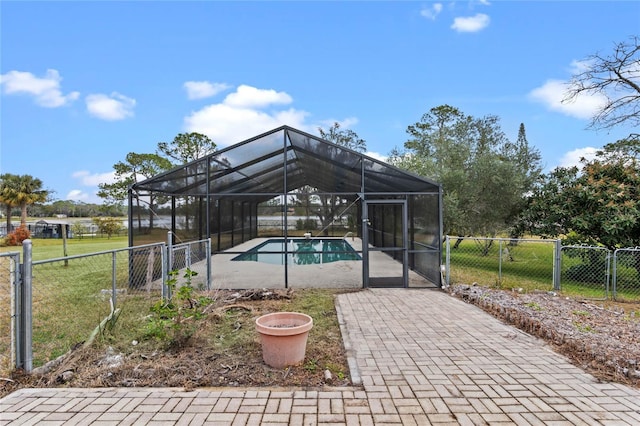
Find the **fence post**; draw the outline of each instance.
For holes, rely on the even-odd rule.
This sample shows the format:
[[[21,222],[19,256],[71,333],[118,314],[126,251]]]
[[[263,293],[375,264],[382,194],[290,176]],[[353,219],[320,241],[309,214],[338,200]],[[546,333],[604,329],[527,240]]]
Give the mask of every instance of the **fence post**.
[[[24,262],[20,264],[20,260],[18,257],[17,269],[18,267],[18,277],[15,283],[14,290],[14,321],[13,338],[14,342],[13,346],[14,352],[13,351],[15,361],[12,365],[16,368],[21,368],[24,364],[23,360],[24,358],[23,329],[24,325],[23,302],[23,286],[24,276],[23,272],[24,268]]]
[[[611,288],[611,296],[614,301],[617,297],[617,264],[618,250],[620,250],[621,249],[616,249],[613,254],[613,264]]]
[[[446,279],[445,278],[446,286],[449,287],[450,285],[450,238],[447,234],[445,243],[446,249],[445,269]]]
[[[607,249],[606,266],[606,276],[605,299],[609,299],[609,291],[611,279],[611,265],[612,255],[611,251]]]
[[[19,256],[12,258],[13,269],[9,272],[11,305],[10,308],[11,321],[10,325],[11,341],[10,351],[11,361],[10,366],[13,368],[17,368],[18,356],[18,337],[19,321],[18,313],[19,289],[19,283],[21,279],[20,272],[20,257]]]
[[[562,247],[562,242],[559,238],[555,242],[554,252],[553,277],[553,290],[560,291],[561,287],[561,265],[562,253],[561,255]]]
[[[502,261],[503,257],[502,248],[502,239],[499,239],[499,269],[498,274],[499,272],[498,279],[498,284],[501,288],[502,282]]]
[[[207,290],[211,290],[211,266],[212,261],[211,250],[211,238],[209,237],[205,245],[206,247],[206,254],[207,258],[206,269],[207,276],[206,281],[206,286]]]
[[[167,300],[167,291],[168,269],[167,251],[163,243],[162,246],[156,245],[152,246],[151,250],[155,250],[158,249],[160,254],[161,260],[160,262],[161,264],[162,281],[161,286],[161,297],[163,298],[163,302]]]
[[[28,373],[32,371],[33,352],[32,351],[32,242],[29,238],[23,241],[23,262],[21,266],[21,278],[18,283],[19,293],[17,300],[18,305],[17,314],[18,315],[17,322],[17,346],[16,367],[21,368]]]
[[[169,287],[167,284],[168,274],[170,274],[173,268],[173,244],[172,231],[167,231],[167,250],[166,248],[167,255],[167,264],[166,268],[167,272],[167,276],[163,281],[163,293],[165,300],[171,299],[172,295]]]
[[[112,254],[112,299],[111,297],[112,303],[112,312],[115,311],[117,303],[117,279],[116,281],[117,273],[117,266],[116,264],[117,260],[116,253],[115,250]]]

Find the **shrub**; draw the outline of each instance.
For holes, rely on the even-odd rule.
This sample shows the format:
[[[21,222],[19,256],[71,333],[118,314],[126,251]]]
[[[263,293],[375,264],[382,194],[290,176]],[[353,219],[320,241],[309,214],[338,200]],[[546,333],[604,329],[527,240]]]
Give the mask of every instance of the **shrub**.
[[[71,227],[74,236],[78,237],[78,238],[82,239],[85,233],[87,233],[88,229],[86,226],[79,222],[75,222]]]
[[[168,273],[170,277],[167,283],[169,290],[169,299],[158,301],[151,309],[151,314],[148,318],[145,335],[146,338],[153,338],[167,342],[169,347],[181,347],[190,339],[197,329],[195,321],[204,318],[201,308],[211,303],[211,299],[204,297],[194,297],[194,289],[192,285],[192,277],[198,273],[187,268],[184,274],[185,282],[179,287],[177,277],[179,273],[176,269]]]
[[[30,232],[25,226],[21,226],[14,231],[8,234],[5,239],[5,245],[10,246],[20,246],[24,240],[29,239],[31,236]]]
[[[97,226],[100,233],[106,234],[109,239],[113,234],[118,234],[123,227],[122,219],[111,217],[94,217],[92,219],[93,223]]]
[[[296,229],[299,230],[316,230],[317,228],[317,221],[314,219],[309,219],[298,219],[296,222]]]

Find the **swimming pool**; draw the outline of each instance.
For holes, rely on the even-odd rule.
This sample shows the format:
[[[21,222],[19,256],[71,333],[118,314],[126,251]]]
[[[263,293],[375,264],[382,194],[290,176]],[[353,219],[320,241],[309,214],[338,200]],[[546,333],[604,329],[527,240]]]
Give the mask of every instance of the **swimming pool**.
[[[279,265],[284,265],[286,259],[288,264],[304,265],[329,263],[339,261],[357,261],[363,259],[345,239],[287,239],[287,252],[285,255],[285,239],[279,239],[270,239],[260,244],[246,252],[231,259],[233,261],[254,261]]]

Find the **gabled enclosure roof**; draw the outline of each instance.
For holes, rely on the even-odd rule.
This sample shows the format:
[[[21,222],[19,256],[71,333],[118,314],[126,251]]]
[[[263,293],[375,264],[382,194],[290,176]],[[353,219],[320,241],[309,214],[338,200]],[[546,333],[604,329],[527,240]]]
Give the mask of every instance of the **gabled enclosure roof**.
[[[282,126],[151,178],[133,185],[133,191],[145,191],[176,196],[233,195],[240,194],[266,200],[277,194],[287,193],[306,185],[316,188],[321,192],[338,194],[377,193],[439,193],[440,185],[432,181],[404,171],[383,162],[301,131],[287,126]]]

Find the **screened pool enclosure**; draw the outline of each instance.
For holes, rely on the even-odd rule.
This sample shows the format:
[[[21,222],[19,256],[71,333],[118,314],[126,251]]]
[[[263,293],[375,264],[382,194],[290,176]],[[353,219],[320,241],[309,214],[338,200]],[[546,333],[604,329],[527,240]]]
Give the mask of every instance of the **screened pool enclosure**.
[[[283,126],[216,152],[192,162],[133,185],[129,192],[129,244],[134,246],[171,239],[173,244],[211,238],[213,284],[218,288],[397,287],[439,287],[441,283],[441,186],[437,183],[401,170],[378,160],[287,126]]]

